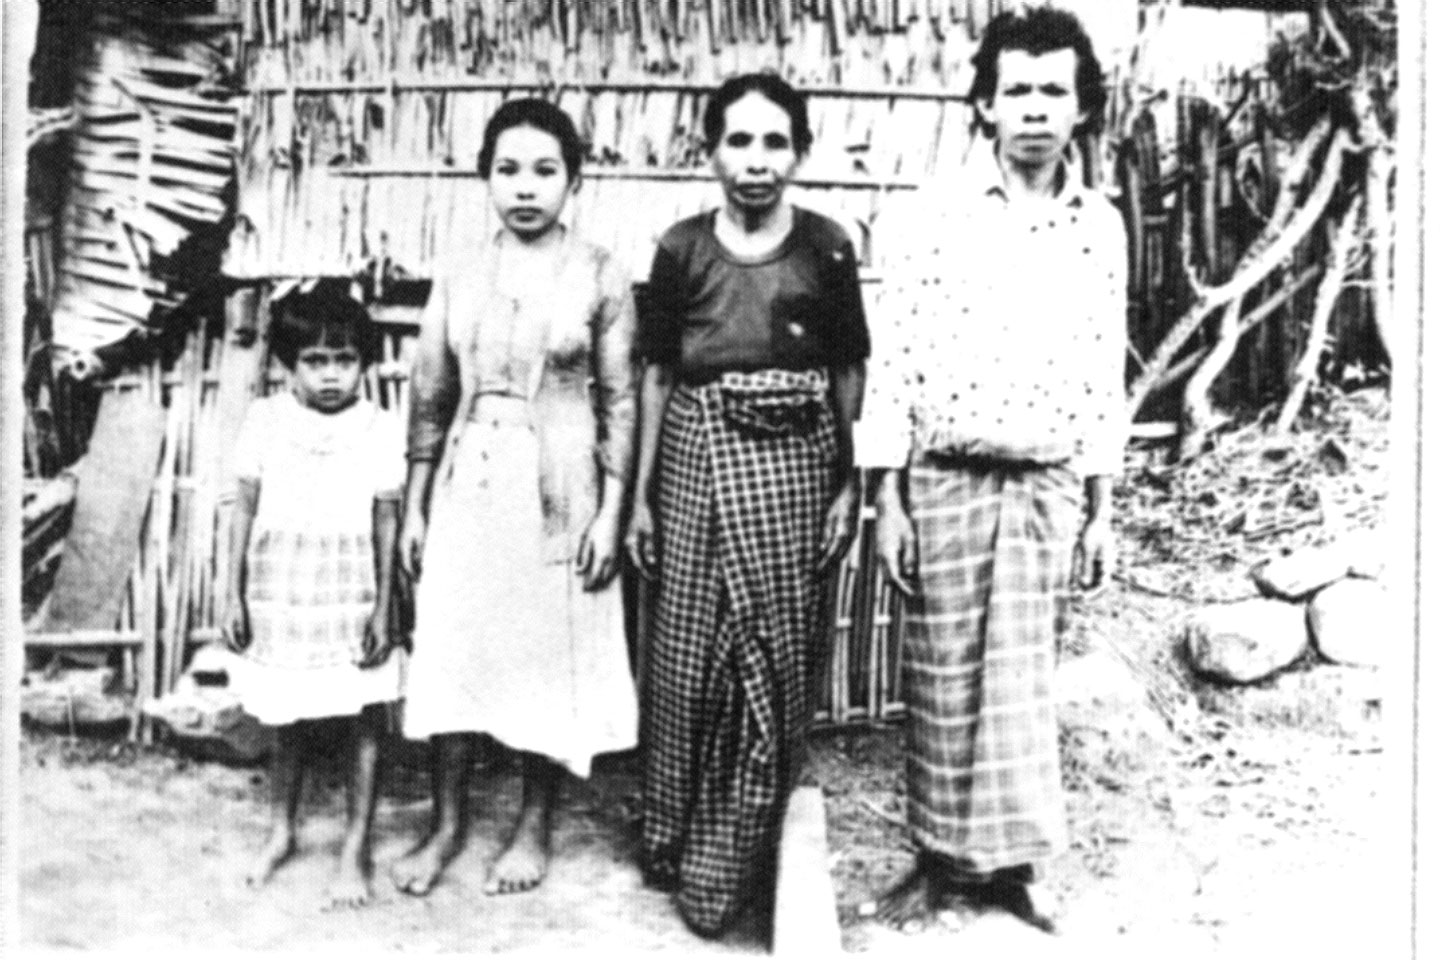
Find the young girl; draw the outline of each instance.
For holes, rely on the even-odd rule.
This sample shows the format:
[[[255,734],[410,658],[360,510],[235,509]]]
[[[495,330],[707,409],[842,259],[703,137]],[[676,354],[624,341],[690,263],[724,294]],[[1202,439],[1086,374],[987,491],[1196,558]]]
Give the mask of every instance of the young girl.
[[[235,447],[238,482],[222,634],[227,647],[243,654],[232,671],[232,681],[249,713],[278,728],[272,773],[272,831],[247,880],[260,885],[295,852],[297,811],[314,720],[332,717],[352,717],[353,763],[347,828],[329,901],[331,906],[357,906],[368,900],[369,836],[375,801],[379,747],[389,705],[400,697],[400,663],[391,653],[391,588],[403,469],[403,447],[399,422],[358,397],[362,371],[375,357],[379,342],[364,307],[341,292],[322,287],[310,293],[289,295],[275,305],[272,348],[291,374],[291,390],[252,403]]]
[[[475,734],[484,733],[521,754],[523,801],[511,835],[486,876],[486,893],[512,893],[536,887],[547,870],[551,813],[562,767],[586,777],[593,755],[633,747],[637,722],[616,573],[622,505],[627,497],[634,429],[633,306],[628,281],[605,251],[575,238],[557,221],[578,180],[582,148],[570,118],[548,101],[525,99],[505,102],[487,124],[479,160],[499,222],[487,245],[466,251],[437,279],[423,321],[413,379],[407,491],[400,545],[400,569],[416,583],[416,618],[404,716],[405,736],[430,739],[434,809],[430,835],[392,870],[400,890],[425,895],[462,846]]]

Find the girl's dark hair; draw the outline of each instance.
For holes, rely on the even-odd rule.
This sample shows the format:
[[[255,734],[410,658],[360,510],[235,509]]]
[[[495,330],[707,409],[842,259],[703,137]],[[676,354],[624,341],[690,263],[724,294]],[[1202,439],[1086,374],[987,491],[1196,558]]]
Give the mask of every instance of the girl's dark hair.
[[[813,135],[809,125],[806,101],[802,94],[776,74],[756,72],[732,77],[726,80],[709,99],[703,115],[703,132],[707,151],[713,153],[719,144],[725,130],[725,113],[728,107],[750,93],[758,93],[784,110],[791,120],[791,139],[797,155],[806,155],[813,141]]]
[[[1078,105],[1085,118],[1080,128],[1090,128],[1101,122],[1106,95],[1102,70],[1088,35],[1074,13],[1047,6],[1039,6],[1017,11],[1006,11],[996,16],[986,27],[978,50],[971,59],[976,71],[967,97],[972,104],[992,102],[996,94],[998,81],[998,59],[1003,50],[1018,50],[1036,56],[1068,48],[1075,51],[1077,64],[1075,81]],[[986,133],[993,135],[992,125],[982,122]]]
[[[366,308],[346,293],[344,281],[321,280],[310,292],[292,291],[271,305],[271,350],[286,367],[293,370],[300,352],[309,347],[320,346],[338,348],[352,346],[359,353],[362,365],[368,367],[379,359],[380,335]]]
[[[550,101],[538,98],[524,98],[505,101],[490,118],[486,125],[477,161],[477,167],[481,177],[488,180],[492,169],[497,142],[501,134],[511,128],[528,126],[550,134],[558,141],[568,177],[572,182],[579,176],[585,152],[584,145],[570,116]]]

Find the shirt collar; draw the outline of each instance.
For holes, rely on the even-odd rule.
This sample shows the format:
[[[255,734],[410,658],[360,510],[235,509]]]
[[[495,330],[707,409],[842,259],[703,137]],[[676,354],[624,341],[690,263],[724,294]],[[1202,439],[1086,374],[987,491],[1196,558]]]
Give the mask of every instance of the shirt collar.
[[[975,187],[981,195],[995,197],[1008,202],[1009,198],[994,141],[981,139],[976,145],[981,148],[971,154],[973,159],[971,166]],[[1061,186],[1055,199],[1060,205],[1077,208],[1084,205],[1083,183],[1078,166],[1069,157],[1070,151],[1068,147],[1066,153],[1061,157],[1059,171]]]

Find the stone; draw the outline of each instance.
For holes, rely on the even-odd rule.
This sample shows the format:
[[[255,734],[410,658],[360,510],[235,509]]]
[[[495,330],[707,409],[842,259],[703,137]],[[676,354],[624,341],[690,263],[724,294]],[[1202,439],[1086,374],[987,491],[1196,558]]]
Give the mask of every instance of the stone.
[[[1261,564],[1252,573],[1252,577],[1263,596],[1302,601],[1320,589],[1349,575],[1351,559],[1343,545],[1333,544],[1328,546],[1301,548],[1288,555],[1271,559]]]
[[[1185,626],[1185,643],[1193,667],[1199,673],[1228,683],[1247,684],[1263,679],[1292,664],[1306,651],[1309,639],[1306,627],[1304,607],[1279,600],[1256,598],[1230,604],[1216,604],[1201,608]]]
[[[1334,663],[1375,667],[1383,665],[1402,638],[1395,600],[1380,581],[1348,577],[1323,589],[1307,605],[1307,619],[1311,635],[1317,649],[1324,658]]]

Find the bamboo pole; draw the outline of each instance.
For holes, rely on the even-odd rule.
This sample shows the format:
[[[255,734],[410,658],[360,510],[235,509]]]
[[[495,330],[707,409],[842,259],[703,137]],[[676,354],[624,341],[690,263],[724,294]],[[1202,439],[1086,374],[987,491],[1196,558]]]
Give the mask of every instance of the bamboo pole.
[[[707,168],[616,167],[594,166],[583,169],[582,178],[589,180],[692,181],[708,184],[715,182],[714,172]],[[323,170],[323,176],[338,178],[389,178],[480,179],[477,171],[453,167],[396,165],[392,166],[340,167]],[[915,190],[922,184],[922,178],[906,178],[890,176],[846,176],[808,177],[800,174],[789,185],[795,189],[824,188],[866,190]]]
[[[515,93],[536,90],[580,90],[591,93],[611,92],[650,93],[662,92],[707,94],[715,91],[720,84],[685,80],[641,79],[618,79],[536,82],[527,82],[509,78],[490,79],[443,79],[379,81],[330,81],[302,82],[292,85],[265,84],[248,88],[241,92],[256,97],[382,94],[438,92],[486,92]],[[960,90],[896,85],[811,84],[797,85],[797,90],[808,97],[829,97],[850,99],[923,100],[950,102],[967,102],[967,93]]]

